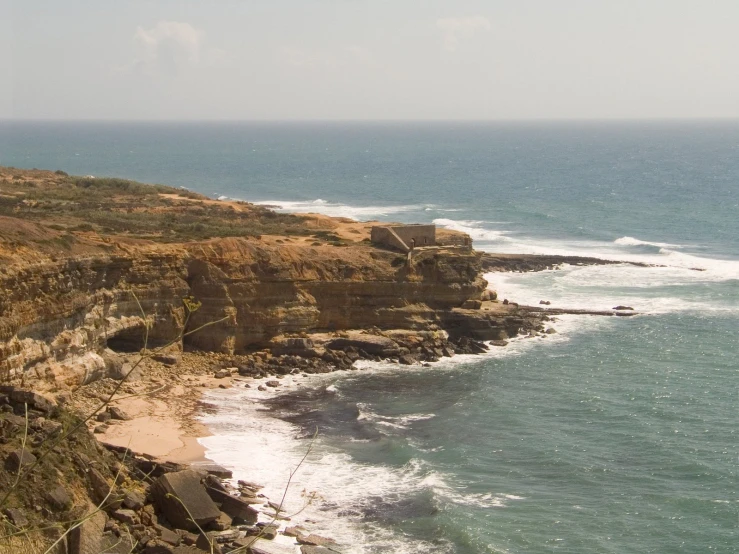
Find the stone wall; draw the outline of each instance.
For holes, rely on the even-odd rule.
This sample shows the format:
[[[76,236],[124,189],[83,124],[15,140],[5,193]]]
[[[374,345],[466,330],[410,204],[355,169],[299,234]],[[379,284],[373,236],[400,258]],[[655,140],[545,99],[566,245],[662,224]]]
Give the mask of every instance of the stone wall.
[[[427,225],[417,224],[415,225],[379,226],[373,226],[371,230],[371,240],[373,244],[388,246],[406,252],[414,247],[432,246],[436,245],[436,225]]]

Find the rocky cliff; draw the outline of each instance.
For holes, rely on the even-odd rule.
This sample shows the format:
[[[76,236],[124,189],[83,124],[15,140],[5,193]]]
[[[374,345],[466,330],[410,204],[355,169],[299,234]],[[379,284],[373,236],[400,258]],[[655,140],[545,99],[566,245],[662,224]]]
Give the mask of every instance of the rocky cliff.
[[[53,386],[73,386],[121,371],[115,352],[139,352],[147,339],[149,347],[162,345],[201,326],[209,326],[174,343],[175,348],[238,353],[264,347],[277,335],[362,329],[449,330],[452,335],[496,340],[537,324],[512,312],[478,310],[486,283],[481,277],[480,255],[468,247],[444,246],[444,235],[439,236],[441,247],[418,249],[410,257],[369,245],[369,225],[317,216],[281,216],[244,203],[216,202],[191,194],[184,198],[177,190],[115,181],[95,183],[46,172],[27,172],[0,168],[0,297],[0,375],[15,380],[33,380]],[[193,296],[201,306],[189,318],[182,299]],[[185,240],[199,225],[207,236],[197,240]]]

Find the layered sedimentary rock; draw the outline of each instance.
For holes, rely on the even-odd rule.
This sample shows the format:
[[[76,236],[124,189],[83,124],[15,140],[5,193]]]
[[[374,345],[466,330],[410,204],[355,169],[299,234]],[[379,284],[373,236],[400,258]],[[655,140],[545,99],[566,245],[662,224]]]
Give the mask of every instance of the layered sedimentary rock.
[[[469,248],[419,249],[410,257],[360,244],[346,247],[269,243],[260,239],[228,238],[181,245],[149,245],[108,256],[73,257],[31,265],[15,264],[0,270],[0,371],[13,376],[71,385],[87,382],[121,369],[112,352],[139,352],[147,339],[149,347],[160,346],[186,332],[185,339],[174,344],[186,348],[233,353],[263,347],[275,336],[287,333],[333,331],[368,328],[413,330],[449,328],[451,332],[489,340],[513,333],[520,322],[501,321],[480,311],[459,309],[470,299],[478,299],[487,286],[480,276],[480,256]],[[193,296],[201,305],[188,319],[182,298]]]

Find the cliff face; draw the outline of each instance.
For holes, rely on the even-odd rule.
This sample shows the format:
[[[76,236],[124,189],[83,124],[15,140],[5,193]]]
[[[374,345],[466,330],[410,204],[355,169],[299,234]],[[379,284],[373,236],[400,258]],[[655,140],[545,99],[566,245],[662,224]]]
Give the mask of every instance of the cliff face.
[[[315,215],[280,214],[243,202],[218,202],[188,191],[121,180],[70,177],[62,172],[30,171],[0,167],[0,380],[32,380],[53,387],[75,386],[105,376],[125,374],[126,353],[138,353],[146,335],[149,348],[163,345],[185,333],[184,340],[175,342],[168,355],[182,348],[231,353],[266,347],[272,338],[285,333],[322,332],[355,329],[448,330],[450,335],[499,340],[533,324],[499,307],[480,310],[480,300],[486,284],[481,275],[480,256],[469,247],[469,237],[439,229],[435,240],[442,247],[416,248],[410,256],[370,246],[371,224]],[[201,305],[189,318],[183,299],[192,295]]]
[[[73,385],[95,379],[111,369],[109,359],[106,370],[106,350],[136,352],[143,346],[145,318],[150,321],[149,346],[161,345],[179,334],[186,318],[182,298],[193,295],[202,305],[188,322],[188,331],[217,320],[227,319],[185,337],[183,347],[232,353],[265,346],[274,335],[287,333],[369,328],[427,329],[436,327],[444,318],[440,315],[472,298],[479,298],[486,284],[479,276],[479,256],[470,250],[444,249],[420,251],[410,264],[404,256],[362,245],[343,247],[300,244],[276,244],[257,239],[227,238],[193,244],[149,247],[114,256],[71,257],[54,262],[12,265],[0,271],[0,369],[4,374]]]
[[[205,350],[236,351],[266,343],[276,334],[368,328],[427,328],[437,322],[434,313],[460,306],[469,298],[478,298],[487,284],[479,277],[479,256],[470,250],[442,249],[419,253],[409,265],[405,256],[365,246],[343,248],[302,246],[264,246],[242,240],[230,239],[203,247],[192,248],[187,277],[193,295],[204,304],[191,320],[192,327],[221,318],[227,310],[234,314],[236,320],[187,338],[187,343]]]

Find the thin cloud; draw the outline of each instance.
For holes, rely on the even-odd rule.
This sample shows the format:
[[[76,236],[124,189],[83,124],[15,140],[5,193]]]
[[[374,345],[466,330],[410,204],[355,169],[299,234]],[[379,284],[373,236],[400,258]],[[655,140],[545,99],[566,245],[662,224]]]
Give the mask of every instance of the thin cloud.
[[[160,21],[153,27],[147,29],[141,26],[137,28],[133,38],[138,53],[133,65],[139,68],[149,71],[160,71],[170,73],[176,73],[189,66],[197,65],[201,59],[202,42],[205,34],[188,23],[172,21]]]
[[[487,32],[492,29],[492,23],[485,17],[477,14],[473,16],[442,18],[437,19],[437,28],[441,31],[444,49],[451,52],[456,50],[461,40],[471,37],[479,31],[483,32]]]

